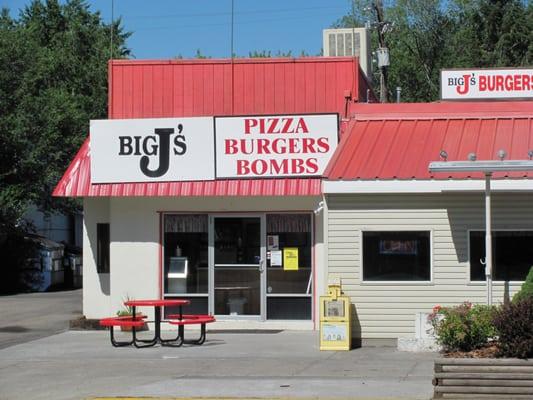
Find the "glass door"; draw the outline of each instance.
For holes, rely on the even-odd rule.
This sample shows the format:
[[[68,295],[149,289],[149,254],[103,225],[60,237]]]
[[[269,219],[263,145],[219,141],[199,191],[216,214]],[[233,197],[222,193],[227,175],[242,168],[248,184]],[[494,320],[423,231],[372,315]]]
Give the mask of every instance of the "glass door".
[[[265,260],[265,239],[264,216],[212,216],[212,225],[213,285],[212,294],[214,315],[227,316],[232,318],[249,317],[263,317],[265,308],[264,304],[265,282],[264,276]]]

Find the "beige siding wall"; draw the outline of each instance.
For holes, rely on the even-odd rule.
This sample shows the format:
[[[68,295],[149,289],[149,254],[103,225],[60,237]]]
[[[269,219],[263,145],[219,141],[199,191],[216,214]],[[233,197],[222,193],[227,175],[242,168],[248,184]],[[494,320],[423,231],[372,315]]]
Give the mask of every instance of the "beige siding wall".
[[[326,242],[329,249],[326,261],[329,277],[341,277],[344,292],[350,296],[355,308],[353,327],[354,337],[371,338],[386,338],[413,337],[415,333],[415,313],[420,312],[429,312],[435,304],[446,305],[458,304],[466,300],[476,303],[484,303],[486,299],[486,287],[484,283],[471,283],[469,279],[468,230],[484,228],[484,193],[460,194],[431,194],[399,195],[394,194],[378,195],[327,195],[327,205]],[[362,256],[361,232],[367,230],[431,230],[432,283],[376,283],[362,282],[361,263]],[[533,229],[533,198],[532,194],[500,193],[493,196],[493,229]],[[494,302],[502,302],[506,286],[503,282],[494,282]],[[507,286],[511,296],[519,289],[520,284],[512,283]]]

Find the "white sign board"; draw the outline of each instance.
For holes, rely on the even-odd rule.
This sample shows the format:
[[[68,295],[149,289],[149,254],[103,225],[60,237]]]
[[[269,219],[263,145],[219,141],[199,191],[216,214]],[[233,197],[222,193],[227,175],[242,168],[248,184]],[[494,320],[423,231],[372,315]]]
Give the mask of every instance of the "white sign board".
[[[193,118],[130,119],[124,120],[93,120],[90,124],[91,177],[92,183],[171,181],[214,180],[214,139],[213,118],[209,117]]]
[[[469,99],[498,99],[521,98],[533,98],[533,68],[524,68],[522,69],[482,69],[460,70],[441,70],[441,98],[444,100]]]
[[[295,176],[317,176],[321,175],[334,152],[338,142],[338,114],[308,115],[248,116],[230,117],[215,117],[216,147],[216,178],[245,178]]]

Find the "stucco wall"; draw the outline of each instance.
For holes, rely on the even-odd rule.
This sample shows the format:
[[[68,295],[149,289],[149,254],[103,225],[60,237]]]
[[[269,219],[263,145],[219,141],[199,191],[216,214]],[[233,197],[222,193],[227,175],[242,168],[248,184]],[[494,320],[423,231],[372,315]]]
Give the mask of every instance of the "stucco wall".
[[[130,198],[85,199],[84,247],[90,251],[84,251],[84,313],[89,318],[97,318],[114,314],[121,309],[125,298],[156,298],[160,296],[160,267],[159,263],[160,221],[160,212],[192,212],[213,213],[236,212],[311,211],[318,207],[319,197],[278,197],[260,198],[256,197],[240,198],[146,198],[128,197]],[[95,263],[96,245],[96,223],[110,221],[111,246],[110,251],[110,268],[111,272],[109,282],[110,294],[106,294],[101,283],[103,276],[97,276]],[[325,253],[323,246],[323,236],[322,213],[316,218],[315,245],[315,267],[318,278],[316,289],[318,294],[324,293],[323,278],[326,274],[324,268]]]
[[[109,200],[104,198],[85,198],[84,203],[83,240],[83,314],[88,318],[98,318],[109,314],[111,308],[110,297],[110,274],[98,274],[96,264],[97,245],[96,238],[97,223],[110,223]]]
[[[470,282],[468,247],[468,230],[477,229],[484,230],[484,197],[482,193],[462,194],[449,193],[430,195],[419,194],[409,195],[388,194],[384,195],[327,195],[327,211],[326,241],[329,249],[327,259],[328,277],[340,276],[345,294],[350,296],[355,308],[353,327],[354,337],[371,338],[386,338],[413,337],[415,333],[415,312],[429,312],[435,304],[448,305],[461,303],[466,300],[476,303],[486,303],[486,287],[484,282]],[[361,232],[367,230],[430,230],[431,234],[432,281],[428,283],[382,283],[362,282],[361,271]],[[530,194],[507,193],[493,195],[493,229],[533,229],[533,205]],[[521,287],[519,283],[494,282],[494,302],[502,302],[505,290],[511,296]]]

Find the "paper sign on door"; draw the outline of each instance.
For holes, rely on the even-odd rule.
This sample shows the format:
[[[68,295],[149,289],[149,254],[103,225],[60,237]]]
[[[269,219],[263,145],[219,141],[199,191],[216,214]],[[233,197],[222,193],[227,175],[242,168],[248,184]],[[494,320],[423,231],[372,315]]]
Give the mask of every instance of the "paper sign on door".
[[[298,248],[284,248],[283,251],[283,264],[284,270],[297,270],[299,269],[298,254]]]

